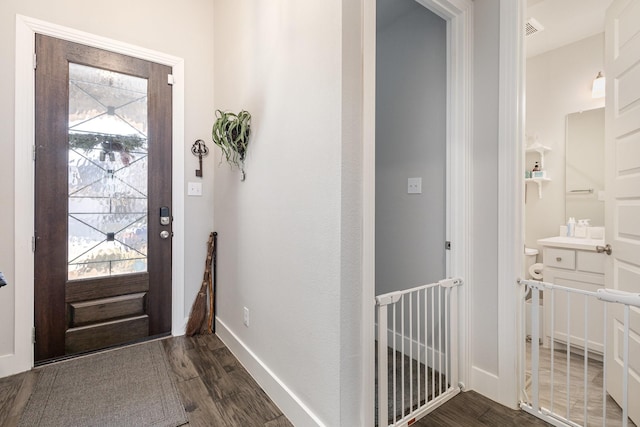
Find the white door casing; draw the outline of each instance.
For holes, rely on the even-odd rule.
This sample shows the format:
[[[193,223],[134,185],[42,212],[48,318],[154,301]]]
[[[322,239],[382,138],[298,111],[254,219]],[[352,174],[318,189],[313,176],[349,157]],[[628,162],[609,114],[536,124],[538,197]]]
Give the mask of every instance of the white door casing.
[[[605,238],[612,248],[611,256],[606,260],[605,283],[607,288],[629,292],[640,293],[640,0],[614,0],[607,12],[605,23],[605,63],[606,91],[605,124],[606,141],[605,155],[606,167]],[[624,326],[623,307],[619,304],[609,304],[607,324],[607,392],[621,405],[623,393],[623,336]],[[640,398],[640,309],[631,307],[630,314],[628,396],[629,417],[640,426],[640,406],[636,404]]]

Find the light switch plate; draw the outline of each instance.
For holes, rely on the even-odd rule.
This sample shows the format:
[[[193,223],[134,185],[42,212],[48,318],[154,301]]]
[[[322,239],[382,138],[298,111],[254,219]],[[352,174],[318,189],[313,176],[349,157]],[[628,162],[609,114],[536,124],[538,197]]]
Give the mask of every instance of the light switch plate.
[[[408,178],[408,184],[407,193],[410,194],[421,194],[422,192],[422,179],[421,177],[417,177],[415,178]]]
[[[187,191],[188,196],[202,196],[202,183],[196,182],[188,182],[188,193]]]

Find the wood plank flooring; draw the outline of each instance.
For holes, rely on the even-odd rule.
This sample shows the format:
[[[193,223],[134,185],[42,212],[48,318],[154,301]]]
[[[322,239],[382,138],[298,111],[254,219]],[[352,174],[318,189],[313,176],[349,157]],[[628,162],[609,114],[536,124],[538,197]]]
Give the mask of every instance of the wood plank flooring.
[[[606,422],[603,424],[603,392],[604,368],[601,356],[589,355],[585,365],[585,355],[574,352],[567,353],[565,346],[556,343],[553,355],[553,369],[552,365],[552,353],[549,347],[539,347],[539,404],[579,425],[615,427],[623,425],[622,418],[622,410],[610,396],[606,394]],[[526,388],[527,394],[532,400],[531,355],[532,349],[531,342],[526,343]],[[628,427],[636,427],[632,421],[628,420]],[[585,400],[586,404],[586,424],[585,421]],[[550,403],[553,394],[553,405]]]
[[[498,404],[487,398],[473,391],[469,391],[459,394],[423,418],[412,425],[412,427],[454,427],[467,426],[471,427],[490,426],[516,426],[521,427],[548,426],[549,424],[523,411],[511,409]]]
[[[292,425],[289,421],[241,365],[217,336],[211,335],[191,337],[182,336],[165,339],[162,343],[174,376],[176,385],[189,422],[188,426],[200,426],[233,427],[240,426],[263,427],[288,427]],[[28,372],[0,379],[0,426],[12,427],[16,426],[34,388],[40,371],[35,369]]]
[[[209,335],[193,337],[174,337],[163,340],[163,346],[172,369],[176,384],[189,421],[189,426],[207,426],[226,427],[249,426],[280,427],[293,426],[217,337]],[[474,392],[460,394],[413,425],[422,426],[542,426],[547,424],[526,413],[503,407]],[[0,379],[0,426],[16,426],[34,388],[40,371],[35,369],[28,372]]]

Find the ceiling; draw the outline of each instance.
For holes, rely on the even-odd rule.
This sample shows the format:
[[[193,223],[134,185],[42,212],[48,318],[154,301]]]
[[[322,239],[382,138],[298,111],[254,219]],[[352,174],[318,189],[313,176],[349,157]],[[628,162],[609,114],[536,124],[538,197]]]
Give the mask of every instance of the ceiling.
[[[526,19],[535,18],[545,29],[525,38],[526,42],[527,57],[532,57],[591,36],[604,31],[604,18],[607,7],[611,4],[612,0],[527,0]]]
[[[532,57],[594,35],[604,31],[604,21],[605,11],[613,0],[527,0],[526,20],[533,16],[545,29],[526,38],[527,57]],[[414,0],[377,0],[377,27],[379,31],[384,29],[402,16],[413,11],[419,4]]]

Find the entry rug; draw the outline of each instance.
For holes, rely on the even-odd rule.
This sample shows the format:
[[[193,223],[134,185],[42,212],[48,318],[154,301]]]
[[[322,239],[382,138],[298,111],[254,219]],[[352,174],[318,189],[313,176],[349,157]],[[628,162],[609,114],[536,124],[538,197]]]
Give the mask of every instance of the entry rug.
[[[155,341],[76,359],[44,367],[18,426],[30,427],[41,426],[140,426],[173,427],[185,424],[187,420],[175,386],[170,375],[170,369],[160,342]]]

